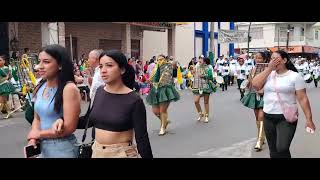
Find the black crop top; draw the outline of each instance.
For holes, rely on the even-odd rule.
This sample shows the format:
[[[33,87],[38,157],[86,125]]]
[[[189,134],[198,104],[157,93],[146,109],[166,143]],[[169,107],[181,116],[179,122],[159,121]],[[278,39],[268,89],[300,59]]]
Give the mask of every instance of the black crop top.
[[[132,129],[134,130],[138,151],[142,158],[153,158],[152,152],[147,131],[146,112],[145,106],[143,101],[138,94],[134,91],[127,94],[113,94],[105,91],[103,85],[97,89],[93,104],[92,109],[89,116],[91,126],[101,129],[109,131],[121,132],[126,131]]]

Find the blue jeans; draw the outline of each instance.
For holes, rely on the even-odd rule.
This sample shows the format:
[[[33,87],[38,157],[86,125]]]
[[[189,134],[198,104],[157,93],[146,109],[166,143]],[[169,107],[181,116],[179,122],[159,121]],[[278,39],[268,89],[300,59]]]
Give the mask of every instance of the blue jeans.
[[[41,142],[41,153],[40,158],[78,158],[79,148],[77,141],[77,140],[74,134],[71,135],[66,137],[61,138],[47,139],[42,139]]]

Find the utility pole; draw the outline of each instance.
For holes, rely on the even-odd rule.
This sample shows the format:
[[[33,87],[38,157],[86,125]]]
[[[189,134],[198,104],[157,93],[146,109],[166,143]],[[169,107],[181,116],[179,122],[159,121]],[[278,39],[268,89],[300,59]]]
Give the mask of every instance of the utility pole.
[[[210,50],[212,53],[212,65],[214,65],[215,61],[214,63],[215,57],[215,53],[214,38],[215,38],[214,35],[214,28],[215,22],[211,22],[210,27],[211,31],[210,29]]]
[[[288,52],[289,40],[289,36],[291,28],[290,24],[288,24],[287,31],[287,38],[286,49]]]
[[[279,46],[280,42],[280,27],[278,27],[278,50],[280,50],[280,44]]]
[[[250,51],[250,46],[249,45],[251,40],[250,33],[251,26],[252,22],[250,22],[248,30],[248,56]]]

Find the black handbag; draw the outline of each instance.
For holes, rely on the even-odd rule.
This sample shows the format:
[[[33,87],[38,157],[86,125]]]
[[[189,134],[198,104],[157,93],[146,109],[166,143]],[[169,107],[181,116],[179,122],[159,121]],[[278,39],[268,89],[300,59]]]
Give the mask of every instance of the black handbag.
[[[90,101],[87,112],[86,112],[85,116],[80,117],[79,120],[79,122],[81,117],[82,122],[79,123],[81,123],[86,122],[85,127],[84,133],[82,137],[81,144],[79,147],[79,154],[78,158],[91,158],[92,154],[92,146],[94,138],[92,141],[88,143],[84,143],[84,142],[86,138],[87,131],[89,124],[90,120],[89,119],[89,115],[92,109],[91,106],[91,101]],[[79,124],[78,125],[79,127]]]

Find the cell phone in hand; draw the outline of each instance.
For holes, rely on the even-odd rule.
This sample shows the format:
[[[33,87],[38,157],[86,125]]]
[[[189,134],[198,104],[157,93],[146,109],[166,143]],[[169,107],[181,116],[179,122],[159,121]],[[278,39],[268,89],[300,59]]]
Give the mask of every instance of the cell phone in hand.
[[[314,130],[309,127],[307,127],[306,130],[308,133],[314,134]]]
[[[36,146],[37,146],[35,149],[33,145],[29,145],[24,147],[24,151],[25,157],[26,158],[36,157],[41,154],[41,150],[40,143],[37,143]]]

